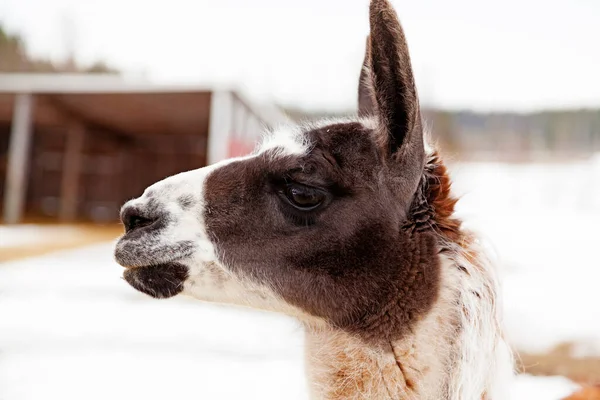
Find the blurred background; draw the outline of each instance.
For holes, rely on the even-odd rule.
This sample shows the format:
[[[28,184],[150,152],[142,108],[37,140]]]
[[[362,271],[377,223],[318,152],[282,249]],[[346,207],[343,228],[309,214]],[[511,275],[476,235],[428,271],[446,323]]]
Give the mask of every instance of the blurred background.
[[[112,259],[112,243],[122,230],[117,221],[119,206],[161,178],[251,151],[263,130],[281,123],[355,114],[358,78],[368,29],[368,0],[179,0],[146,2],[139,0],[0,0],[0,399],[165,397],[305,399],[300,325],[282,316],[176,299],[165,302],[145,298],[120,280],[121,270]],[[428,125],[453,173],[460,215],[487,240],[497,258],[503,281],[506,335],[517,352],[520,375],[511,393],[514,399],[564,399],[581,388],[600,384],[600,263],[597,254],[600,220],[600,3],[593,0],[392,1],[405,28],[419,93]]]

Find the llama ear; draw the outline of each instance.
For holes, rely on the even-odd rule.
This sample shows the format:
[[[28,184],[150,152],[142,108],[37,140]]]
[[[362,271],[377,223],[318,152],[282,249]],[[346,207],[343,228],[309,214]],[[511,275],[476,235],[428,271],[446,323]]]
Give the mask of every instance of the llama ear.
[[[394,10],[387,0],[372,0],[370,4],[370,32],[365,60],[359,93],[359,97],[366,98],[360,108],[360,114],[369,113],[378,119],[381,138],[390,155],[397,160],[423,165],[424,151],[421,117],[408,49],[404,33]],[[368,110],[370,97],[372,111]]]

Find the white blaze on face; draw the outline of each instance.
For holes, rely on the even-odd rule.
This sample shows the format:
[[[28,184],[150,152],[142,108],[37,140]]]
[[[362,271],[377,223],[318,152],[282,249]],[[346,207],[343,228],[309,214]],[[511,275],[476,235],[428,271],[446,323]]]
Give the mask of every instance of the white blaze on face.
[[[169,248],[174,249],[181,243],[194,243],[194,249],[191,258],[200,263],[216,262],[215,249],[206,232],[204,221],[204,210],[205,206],[204,195],[206,178],[213,170],[240,159],[230,159],[210,166],[182,173],[169,177],[150,186],[144,191],[143,195],[126,203],[123,208],[132,206],[140,210],[142,215],[146,212],[160,214],[165,221],[165,226],[159,231],[150,234],[146,237],[142,236],[139,240],[139,246],[146,248],[150,252],[157,248],[168,250]],[[159,256],[166,258],[165,254]],[[178,257],[174,254],[174,258]]]
[[[270,150],[273,157],[291,155],[302,155],[308,153],[310,147],[303,130],[301,126],[281,126],[270,134],[264,136],[255,154],[260,154]]]

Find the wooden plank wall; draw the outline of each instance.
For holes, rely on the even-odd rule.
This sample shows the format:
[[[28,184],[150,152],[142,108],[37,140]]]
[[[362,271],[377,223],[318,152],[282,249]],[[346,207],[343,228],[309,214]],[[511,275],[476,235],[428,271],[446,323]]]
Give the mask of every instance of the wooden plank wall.
[[[101,222],[116,221],[120,206],[128,199],[139,196],[147,186],[159,180],[176,173],[201,167],[206,164],[206,135],[176,135],[172,134],[131,136],[126,138],[113,135],[109,132],[87,131],[82,143],[81,172],[77,194],[77,208],[76,219]],[[31,169],[26,208],[26,215],[31,218],[58,218],[60,211],[62,171],[67,140],[66,128],[37,128],[34,132],[32,148]]]

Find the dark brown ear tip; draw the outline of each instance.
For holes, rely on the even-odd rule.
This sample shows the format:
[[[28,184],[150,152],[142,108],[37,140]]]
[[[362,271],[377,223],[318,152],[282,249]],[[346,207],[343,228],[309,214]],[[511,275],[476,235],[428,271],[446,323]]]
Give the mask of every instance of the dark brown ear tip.
[[[377,42],[380,40],[380,36],[387,32],[391,32],[396,35],[398,34],[402,35],[402,28],[397,14],[393,6],[389,2],[388,0],[372,0],[370,6],[370,13],[369,18],[370,24],[371,38]]]
[[[389,10],[393,10],[393,6],[390,4],[388,0],[371,0],[370,5],[370,10],[371,14],[376,14],[382,12],[380,11]]]

